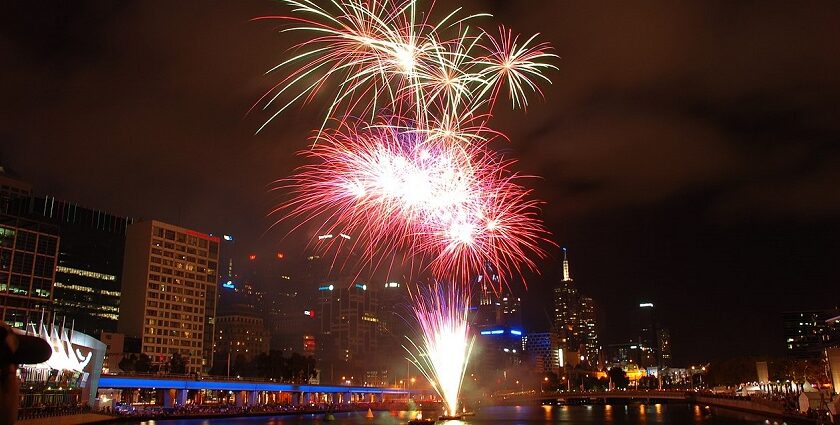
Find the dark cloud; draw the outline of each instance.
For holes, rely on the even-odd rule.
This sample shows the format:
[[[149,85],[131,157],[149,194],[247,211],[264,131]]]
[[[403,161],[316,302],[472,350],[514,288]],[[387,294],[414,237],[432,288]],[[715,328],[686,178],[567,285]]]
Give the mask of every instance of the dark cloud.
[[[780,351],[779,329],[768,326],[767,334],[751,332],[749,327],[775,322],[781,309],[839,304],[837,297],[819,290],[800,298],[796,289],[802,281],[823,289],[840,279],[833,265],[840,254],[840,192],[835,187],[840,178],[840,55],[838,51],[840,4],[833,2],[596,2],[477,0],[465,3],[469,11],[490,10],[498,17],[484,21],[493,27],[499,20],[524,32],[539,31],[561,57],[544,101],[534,101],[528,110],[499,114],[495,125],[512,137],[501,149],[520,160],[518,170],[543,177],[527,181],[547,203],[544,214],[558,241],[571,247],[577,281],[601,304],[607,343],[627,338],[626,318],[639,298],[655,299],[673,330],[678,360],[724,355],[726,345],[756,353]],[[270,113],[244,114],[277,77],[263,75],[292,43],[270,22],[250,22],[251,18],[284,10],[278,2],[252,0],[232,2],[13,2],[0,14],[0,94],[0,159],[45,192],[125,214],[165,219],[208,230],[237,233],[241,251],[300,247],[295,238],[283,239],[286,228],[264,234],[271,220],[265,216],[275,198],[266,186],[291,172],[321,109],[316,104],[281,115],[262,134],[253,134]],[[557,264],[547,261],[543,277],[532,278],[529,290],[539,295],[549,287]],[[718,333],[719,344],[711,345],[695,336],[710,330]],[[542,304],[533,296],[534,323],[542,323]]]

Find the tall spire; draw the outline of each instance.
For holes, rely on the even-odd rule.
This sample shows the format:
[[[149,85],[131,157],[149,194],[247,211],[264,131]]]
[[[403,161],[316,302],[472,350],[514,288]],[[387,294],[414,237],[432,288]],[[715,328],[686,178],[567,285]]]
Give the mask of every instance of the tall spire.
[[[572,281],[572,279],[570,273],[569,264],[567,256],[567,250],[564,246],[563,249],[563,281],[565,282]]]

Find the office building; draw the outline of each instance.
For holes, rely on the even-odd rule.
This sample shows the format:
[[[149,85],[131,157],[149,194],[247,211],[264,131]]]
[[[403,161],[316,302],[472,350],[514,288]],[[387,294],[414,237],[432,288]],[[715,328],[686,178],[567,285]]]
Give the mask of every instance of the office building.
[[[524,348],[529,364],[534,366],[534,371],[541,373],[550,373],[559,374],[563,364],[563,351],[560,338],[558,334],[554,332],[547,332],[545,333],[530,333],[524,336]]]
[[[831,338],[832,327],[828,321],[832,318],[840,315],[840,311],[826,309],[824,310],[808,310],[787,312],[783,313],[783,329],[786,351],[789,356],[796,359],[817,359],[822,357],[825,348]]]
[[[216,339],[216,356],[229,357],[231,361],[243,360],[249,361],[260,354],[268,353],[270,345],[270,336],[265,328],[263,319],[252,314],[242,313],[217,314],[215,327]]]
[[[665,328],[660,328],[657,332],[657,345],[659,357],[659,364],[660,368],[667,368],[672,365],[671,344],[671,338],[669,330]]]
[[[37,324],[44,313],[50,322],[53,301],[53,290],[59,242],[58,228],[53,225],[12,215],[0,214],[0,319],[15,328],[23,329],[29,324]]]
[[[592,298],[587,296],[580,296],[580,311],[579,315],[580,321],[580,337],[582,342],[585,359],[592,365],[597,364],[599,358],[600,346],[598,338],[597,327],[596,307]]]
[[[65,319],[68,323],[72,323],[75,329],[88,334],[97,335],[101,332],[116,332],[118,323],[122,268],[126,229],[134,220],[130,218],[118,216],[51,197],[29,197],[15,200],[12,207],[16,214],[52,224],[58,227],[61,241],[56,269],[54,289],[54,309],[56,317]]]
[[[579,351],[579,347],[583,344],[581,333],[580,310],[580,296],[571,276],[569,263],[566,249],[563,247],[563,269],[562,280],[554,287],[554,323],[555,327],[560,333],[566,344],[565,348],[575,351]]]
[[[658,339],[658,332],[657,328],[654,303],[648,302],[643,302],[639,304],[638,317],[639,332],[638,345],[641,352],[641,367],[659,366]]]
[[[12,201],[19,198],[27,198],[31,196],[32,192],[31,184],[18,179],[14,174],[4,167],[0,165],[0,213],[5,213],[9,212],[9,208]]]
[[[334,281],[320,285],[318,289],[318,302],[317,313],[320,323],[320,341],[318,341],[319,363],[329,367],[330,373],[325,378],[322,374],[322,380],[327,378],[334,382],[337,376],[352,376],[354,380],[362,382],[368,369],[377,366],[372,360],[378,353],[379,304],[378,291],[364,283],[358,281],[348,285],[346,281]]]
[[[120,303],[119,331],[129,337],[141,336],[142,352],[150,356],[154,365],[163,365],[176,351],[187,359],[187,373],[199,372],[211,365],[216,307],[216,288],[219,252],[219,238],[203,233],[153,220],[132,224],[127,228],[123,274],[123,286]]]

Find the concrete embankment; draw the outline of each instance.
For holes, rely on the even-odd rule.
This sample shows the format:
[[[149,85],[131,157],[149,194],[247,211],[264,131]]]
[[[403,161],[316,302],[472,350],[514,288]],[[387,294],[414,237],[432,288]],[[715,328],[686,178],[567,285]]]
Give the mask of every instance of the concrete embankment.
[[[114,420],[114,416],[103,415],[92,413],[79,414],[62,416],[55,416],[20,420],[16,423],[19,425],[76,425],[101,423]]]
[[[754,400],[734,399],[697,395],[692,400],[698,404],[707,405],[722,408],[742,411],[784,419],[789,423],[802,424],[813,424],[817,422],[813,419],[787,414],[779,404],[771,401],[758,399]]]

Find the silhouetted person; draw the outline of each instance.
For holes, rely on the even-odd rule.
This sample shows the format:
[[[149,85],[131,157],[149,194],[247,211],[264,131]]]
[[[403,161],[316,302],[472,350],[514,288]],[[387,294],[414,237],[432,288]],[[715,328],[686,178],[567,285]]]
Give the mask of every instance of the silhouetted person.
[[[35,364],[45,362],[51,357],[52,350],[47,342],[37,337],[22,335],[15,331],[5,323],[0,320],[0,425],[10,425],[16,423],[19,401],[19,389],[20,383],[15,372],[19,364]]]

